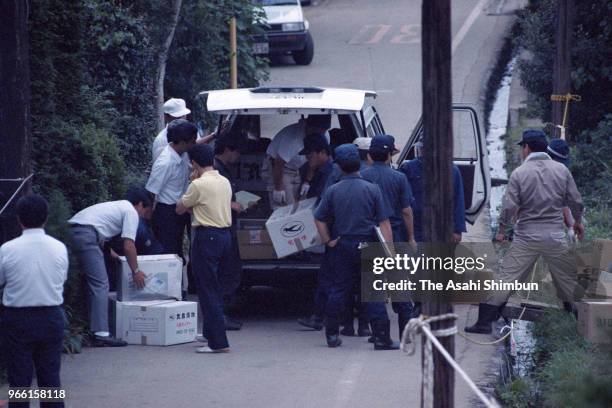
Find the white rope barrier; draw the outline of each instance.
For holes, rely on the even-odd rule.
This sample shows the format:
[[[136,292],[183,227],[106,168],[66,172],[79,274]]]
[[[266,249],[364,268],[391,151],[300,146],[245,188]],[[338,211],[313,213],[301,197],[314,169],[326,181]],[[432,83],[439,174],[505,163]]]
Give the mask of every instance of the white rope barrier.
[[[499,408],[498,403],[494,400],[487,397],[476,385],[439,342],[437,337],[445,337],[455,335],[458,331],[456,325],[445,329],[431,330],[430,325],[432,323],[445,320],[455,320],[458,318],[457,314],[451,313],[425,318],[422,314],[420,317],[411,319],[406,325],[403,331],[401,341],[401,350],[405,352],[409,355],[413,355],[416,351],[416,337],[419,333],[425,335],[423,363],[423,380],[422,384],[423,392],[423,408],[429,408],[433,407],[433,390],[434,386],[433,377],[434,373],[432,345],[436,346],[439,352],[468,385],[485,405],[488,408]]]
[[[0,181],[10,181],[14,182],[21,181],[21,183],[14,193],[0,210],[0,215],[7,209],[10,204],[21,190],[26,183],[32,178],[34,174],[33,173],[28,176],[28,177],[20,179],[0,179]]]

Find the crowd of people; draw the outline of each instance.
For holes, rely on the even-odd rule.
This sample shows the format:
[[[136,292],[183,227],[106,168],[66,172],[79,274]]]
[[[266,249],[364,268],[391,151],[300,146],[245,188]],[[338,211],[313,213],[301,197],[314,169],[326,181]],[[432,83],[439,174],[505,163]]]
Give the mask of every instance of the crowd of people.
[[[69,220],[73,251],[87,282],[89,303],[89,324],[94,346],[124,347],[126,343],[110,334],[108,318],[109,276],[104,254],[104,244],[111,242],[111,253],[125,255],[136,287],[144,287],[146,274],[138,266],[138,254],[173,253],[189,260],[203,322],[198,353],[221,353],[230,351],[226,329],[240,329],[240,323],[228,317],[224,305],[239,286],[241,269],[235,234],[236,216],[245,210],[236,200],[236,183],[229,168],[239,161],[242,142],[220,132],[200,137],[196,126],[184,117],[190,113],[183,100],[171,99],[164,104],[167,125],[153,141],[151,170],[145,187],[130,188],[124,200],[99,203],[79,211]],[[390,319],[384,302],[361,303],[354,290],[359,284],[361,243],[378,241],[374,228],[378,227],[387,242],[405,242],[412,246],[423,239],[423,143],[415,145],[415,158],[404,163],[397,170],[391,167],[392,157],[399,152],[391,135],[379,135],[333,146],[329,142],[330,115],[312,115],[281,130],[267,147],[267,155],[271,162],[271,205],[287,205],[303,198],[318,198],[314,219],[325,249],[320,266],[313,314],[298,321],[304,326],[324,331],[328,347],[341,346],[341,335],[354,335],[354,309],[358,309],[358,336],[369,336],[375,350],[395,350],[399,344],[391,338]],[[29,387],[35,367],[39,386],[58,387],[64,323],[63,286],[67,276],[68,258],[66,246],[43,232],[49,208],[43,197],[33,194],[22,197],[15,206],[24,234],[0,247],[0,285],[4,285],[2,330],[11,387]],[[572,218],[572,228],[580,238],[584,231],[581,222],[582,203],[568,168],[550,159],[567,159],[568,151],[557,143],[548,145],[544,133],[530,130],[523,135],[521,147],[525,163],[511,175],[501,214],[500,233],[517,218],[511,255],[504,266],[505,280],[523,279],[540,254],[549,261],[553,277],[565,301],[572,302],[576,285],[566,273],[570,250],[562,243],[563,221]],[[466,229],[463,185],[459,169],[453,168],[454,207],[453,242],[459,243]],[[487,334],[509,294],[503,293],[480,305],[478,322],[465,331]],[[393,302],[392,309],[397,314],[400,334],[410,318],[420,315],[419,302]],[[184,253],[185,237],[190,241],[190,254]],[[183,290],[189,289],[189,278],[183,277]]]

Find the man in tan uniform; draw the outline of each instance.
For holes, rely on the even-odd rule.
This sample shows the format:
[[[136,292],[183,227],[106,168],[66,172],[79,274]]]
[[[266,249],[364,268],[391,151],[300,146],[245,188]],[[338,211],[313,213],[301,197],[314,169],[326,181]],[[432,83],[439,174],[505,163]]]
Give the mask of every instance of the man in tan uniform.
[[[525,282],[529,280],[535,263],[541,255],[547,263],[559,297],[568,305],[582,294],[576,279],[575,259],[569,247],[563,220],[563,208],[568,206],[575,220],[573,228],[578,239],[583,239],[584,229],[581,220],[583,209],[582,200],[571,173],[564,165],[555,161],[546,153],[547,145],[546,135],[542,131],[526,130],[523,134],[520,142],[523,164],[511,174],[503,201],[499,222],[499,231],[495,240],[504,241],[506,227],[515,219],[514,239],[509,250],[503,260],[500,279],[506,282]],[[477,324],[464,328],[467,333],[491,333],[491,323],[498,318],[499,312],[511,294],[511,291],[493,291],[487,303],[479,305],[479,314]]]

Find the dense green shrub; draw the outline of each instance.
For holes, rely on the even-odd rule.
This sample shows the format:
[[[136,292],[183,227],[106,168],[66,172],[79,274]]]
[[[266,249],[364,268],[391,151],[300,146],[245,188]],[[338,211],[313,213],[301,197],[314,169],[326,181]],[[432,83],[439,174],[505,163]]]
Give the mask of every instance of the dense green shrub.
[[[84,125],[77,125],[55,119],[49,122],[46,128],[37,133],[36,142],[36,149],[34,149],[35,175],[34,183],[44,195],[51,196],[55,190],[59,190],[69,200],[72,210],[77,211],[98,202],[122,196],[124,192],[123,183],[124,173],[124,163],[115,139],[106,131],[96,127],[92,124]]]

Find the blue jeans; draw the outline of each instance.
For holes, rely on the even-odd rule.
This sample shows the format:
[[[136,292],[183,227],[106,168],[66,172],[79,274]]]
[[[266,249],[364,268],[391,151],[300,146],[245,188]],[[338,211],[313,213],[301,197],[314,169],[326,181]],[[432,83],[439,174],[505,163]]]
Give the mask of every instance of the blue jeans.
[[[65,318],[63,310],[60,306],[42,307],[7,308],[3,311],[0,332],[2,336],[2,348],[6,360],[9,387],[31,387],[34,368],[36,371],[38,387],[61,387],[60,376],[61,357],[63,348],[63,339],[65,324]],[[54,402],[41,402],[40,407],[64,407],[64,403],[59,400]],[[28,407],[30,403],[10,403],[8,407]]]
[[[225,330],[223,307],[223,291],[220,278],[224,269],[228,267],[231,258],[232,242],[230,228],[196,227],[194,230],[192,248],[192,265],[196,282],[203,323],[203,335],[207,338],[209,347],[213,349],[221,349],[229,346]]]

